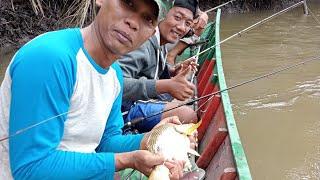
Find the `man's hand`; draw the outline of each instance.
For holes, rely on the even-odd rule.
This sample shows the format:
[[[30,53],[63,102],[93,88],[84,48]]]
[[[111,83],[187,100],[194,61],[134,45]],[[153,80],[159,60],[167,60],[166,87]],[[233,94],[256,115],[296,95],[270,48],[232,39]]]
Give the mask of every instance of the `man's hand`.
[[[194,28],[194,33],[198,36],[200,36],[202,33],[205,27],[208,22],[208,17],[207,13],[203,12],[200,12],[199,15],[199,17],[194,20],[194,25],[193,30]]]
[[[180,121],[178,116],[170,116],[172,117],[168,117],[161,120],[154,128],[160,126],[164,124],[171,123],[171,124],[180,125],[182,124],[181,121]]]
[[[137,150],[139,151],[135,151],[126,153],[120,153],[115,155],[116,165],[116,171],[121,170],[127,168],[132,168],[137,170],[141,172],[147,176],[149,176],[151,172],[155,166],[163,164],[165,162],[165,158],[161,156],[157,155],[145,150]]]
[[[194,93],[195,85],[189,82],[186,77],[191,70],[192,67],[189,65],[175,76],[170,79],[165,79],[157,80],[156,83],[156,90],[158,94],[167,93],[168,93],[175,98],[179,100],[183,101],[191,97],[192,97],[193,93]]]
[[[169,169],[170,173],[170,180],[178,180],[183,177],[183,172],[185,161],[171,160],[165,162],[165,166]]]
[[[136,169],[146,175],[149,176],[152,171],[156,165],[160,165],[164,163],[165,162],[165,158],[161,156],[157,155],[145,150],[138,150],[140,151],[135,151],[134,154],[133,158],[134,160],[134,167],[132,168]]]
[[[169,93],[175,98],[179,100],[183,101],[189,98],[193,95],[195,87],[194,84],[190,83],[187,79],[187,77],[186,77],[191,70],[191,66],[187,66],[186,68],[182,70],[175,76],[170,79],[170,82],[168,92]]]
[[[196,59],[194,58],[190,59],[188,59],[184,61],[183,62],[176,65],[175,64],[174,72],[173,74],[175,75],[180,73],[186,69],[190,66],[192,71],[197,72],[198,69],[197,68],[198,64],[196,63]]]

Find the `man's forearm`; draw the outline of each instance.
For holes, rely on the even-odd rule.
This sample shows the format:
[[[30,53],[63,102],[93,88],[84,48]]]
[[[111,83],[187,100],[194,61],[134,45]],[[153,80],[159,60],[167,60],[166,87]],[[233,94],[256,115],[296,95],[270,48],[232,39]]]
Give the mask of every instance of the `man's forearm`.
[[[156,80],[152,79],[148,79],[145,77],[140,77],[139,79],[129,78],[124,78],[124,90],[123,99],[126,100],[136,101],[139,100],[147,100],[151,98],[156,98],[157,96],[156,87]],[[133,95],[134,93],[134,97]]]
[[[117,171],[127,168],[134,168],[133,158],[134,154],[134,150],[133,152],[121,153],[115,154],[115,161],[116,171]]]
[[[170,64],[175,64],[175,60],[177,56],[183,52],[188,46],[188,44],[184,42],[180,41],[179,41],[177,45],[172,49],[168,52],[167,58],[167,62]]]
[[[160,79],[162,80],[157,80],[156,83],[156,90],[158,94],[167,93],[171,92],[170,91],[171,85],[171,80],[169,79]]]

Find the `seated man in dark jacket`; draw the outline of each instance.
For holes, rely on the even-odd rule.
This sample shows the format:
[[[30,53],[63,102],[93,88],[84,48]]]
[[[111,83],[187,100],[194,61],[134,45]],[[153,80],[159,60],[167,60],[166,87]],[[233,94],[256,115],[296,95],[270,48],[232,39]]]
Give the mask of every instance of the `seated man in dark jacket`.
[[[195,61],[188,61],[183,63],[183,65],[170,75],[166,75],[167,65],[166,58],[167,50],[164,44],[171,43],[175,43],[189,32],[193,26],[193,21],[196,14],[198,2],[195,0],[176,0],[173,8],[168,13],[165,19],[160,22],[158,26],[158,32],[142,45],[139,49],[129,53],[121,58],[119,62],[124,74],[124,81],[123,112],[128,111],[124,118],[126,122],[139,117],[146,117],[170,108],[177,106],[177,103],[162,101],[158,100],[168,100],[168,96],[179,100],[185,100],[192,97],[195,87],[192,83],[188,82],[186,75],[192,70],[196,69]],[[162,119],[169,116],[176,115],[185,123],[194,122],[197,118],[196,114],[190,107],[183,106],[174,110],[166,112],[145,120],[137,125],[139,132],[145,132],[150,130]],[[161,78],[165,76],[170,77],[166,79]]]

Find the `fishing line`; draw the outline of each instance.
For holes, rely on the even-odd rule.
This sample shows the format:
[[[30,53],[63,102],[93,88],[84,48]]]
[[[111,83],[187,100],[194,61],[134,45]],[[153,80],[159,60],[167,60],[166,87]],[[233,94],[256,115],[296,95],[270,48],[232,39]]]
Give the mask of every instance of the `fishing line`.
[[[75,111],[70,111],[62,113],[52,117],[42,120],[39,122],[29,126],[25,128],[23,128],[8,136],[1,138],[0,137],[0,142],[4,141],[15,136],[20,134],[30,129],[45,123],[51,120],[61,116],[66,115],[69,113],[76,111],[74,110]]]
[[[196,76],[196,71],[193,71],[191,76],[190,81],[192,84],[194,82],[195,74]],[[199,56],[196,56],[195,59],[195,64],[198,65],[198,62]],[[201,49],[201,46],[198,46],[197,49],[197,53],[196,51],[197,55],[200,51]]]
[[[216,44],[209,47],[201,52],[187,59],[188,60],[195,58],[195,57],[205,53],[206,52],[219,45],[220,45],[237,36],[241,36],[241,34],[242,34],[249,31],[257,26],[259,26],[278,16],[281,15],[286,12],[303,4],[305,2],[301,1],[291,6],[276,13],[254,24],[240,31],[225,39]]]
[[[303,4],[303,0],[283,10],[264,19],[254,24],[227,38],[195,55],[189,58],[190,59],[195,58],[195,57],[200,55],[221,44],[235,37],[235,36],[239,36],[243,33],[249,31],[257,26],[261,25],[274,18],[290,10],[291,9]],[[175,107],[154,114],[144,118],[139,118],[135,119],[130,122],[126,123],[123,128],[124,129],[129,127],[133,124],[140,122],[145,119],[147,119],[172,110],[181,107],[185,105],[192,105],[193,103],[210,96],[214,96],[214,95],[227,90],[232,88],[231,87],[229,88],[215,92],[199,98],[197,98],[189,102],[181,104]],[[70,113],[71,112],[65,112],[47,119],[41,121],[25,128],[21,129],[10,135],[2,138],[0,138],[0,142],[4,141],[12,137],[22,133],[30,129],[47,122],[60,116]],[[240,86],[247,83],[243,82],[245,83],[242,83],[232,87],[233,88]]]
[[[236,0],[231,0],[227,2],[222,4],[210,9],[206,10],[205,13],[208,13],[222,7],[228,4],[233,2],[234,1],[238,1]]]
[[[216,96],[214,95],[211,97],[202,104],[195,110],[197,112],[198,111],[204,106],[214,97]],[[320,25],[320,22],[314,14],[310,9],[311,8],[307,7],[308,8],[310,13],[315,21]],[[301,3],[303,3],[303,1],[302,1],[298,3],[293,5],[290,7],[288,7],[288,8],[281,11],[279,13],[283,11],[285,11],[285,12],[290,9],[296,7]],[[269,19],[268,18],[272,19],[273,18],[269,18],[272,17],[272,16],[269,17],[265,19]],[[208,106],[204,111],[204,112],[207,111]],[[219,43],[222,44],[222,41]],[[251,28],[249,27],[245,29]],[[216,46],[219,44],[214,45]],[[263,19],[262,21],[264,21]],[[230,37],[232,37],[231,35]]]
[[[228,88],[212,93],[206,95],[199,98],[197,99],[200,100],[209,97],[201,106],[202,106],[207,103],[217,94],[219,94],[223,92],[246,84],[257,81],[257,80],[265,78],[279,73],[285,71],[299,66],[309,62],[311,61],[318,60],[320,57],[320,56],[317,56],[295,64],[281,68],[278,69],[271,72],[257,77],[243,82],[235,85],[231,86]]]
[[[278,69],[271,72],[254,78],[240,83],[236,84],[225,89],[214,92],[189,101],[185,103],[180,104],[175,107],[170,108],[156,113],[146,117],[142,117],[134,119],[130,122],[126,123],[123,128],[124,129],[130,128],[133,125],[143,121],[148,121],[150,118],[164,113],[178,108],[187,105],[192,105],[193,103],[203,99],[208,98],[203,104],[205,104],[211,100],[214,96],[221,93],[238,87],[254,82],[258,80],[266,78],[284,71],[298,67],[312,61],[320,59],[320,56],[316,56],[301,62],[293,64],[292,65],[281,68]]]
[[[279,11],[279,12],[268,17],[250,26],[227,38],[212,46],[206,49],[201,52],[199,52],[194,56],[190,57],[189,59],[196,57],[197,57],[207,51],[225,42],[237,36],[241,36],[241,34],[251,30],[255,27],[261,25],[278,16],[290,10],[291,9],[296,7],[304,3],[301,1],[283,10]],[[198,107],[195,111],[197,111],[201,109],[207,102],[211,100],[214,96],[212,96],[204,103]],[[226,3],[229,3],[233,1],[230,1]],[[206,108],[205,112],[207,110]],[[214,9],[213,7],[212,9]]]
[[[256,27],[263,24],[276,17],[298,6],[303,4],[305,2],[301,1],[297,3],[272,15],[250,26],[236,33],[229,37],[210,47],[209,47],[201,52],[187,59],[188,60],[195,58],[202,54],[223,43],[233,38],[251,30]],[[183,106],[186,105],[192,105],[191,102],[193,103],[193,101],[188,102],[190,103],[184,104],[184,103],[179,105],[176,107],[171,108],[166,111],[155,113],[156,114],[149,116],[151,117],[145,117],[146,119],[149,118],[156,116],[165,112],[170,111]],[[142,121],[145,118],[141,117],[139,118],[134,119],[130,122],[127,122],[123,128],[125,129],[129,127],[133,124],[135,124]],[[193,99],[196,100],[198,99]],[[195,100],[194,102],[196,102]]]
[[[311,15],[316,22],[320,25],[320,21],[316,16],[311,10],[307,5],[307,7]]]

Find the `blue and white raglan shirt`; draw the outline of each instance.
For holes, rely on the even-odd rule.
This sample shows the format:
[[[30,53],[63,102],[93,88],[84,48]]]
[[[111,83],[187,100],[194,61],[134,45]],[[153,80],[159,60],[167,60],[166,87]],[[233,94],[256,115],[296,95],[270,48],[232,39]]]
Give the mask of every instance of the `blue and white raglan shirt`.
[[[120,109],[122,96],[123,79],[119,65],[115,63],[106,70],[96,64],[85,49],[80,29],[67,29],[59,31],[46,33],[39,36],[22,47],[14,56],[8,68],[0,90],[0,137],[11,135],[22,129],[51,118],[52,119],[9,139],[9,141],[0,142],[1,163],[0,174],[0,179],[11,178],[10,169],[14,179],[113,179],[115,168],[114,152],[124,152],[139,149],[142,135],[135,135],[123,136],[121,130],[123,121]]]

